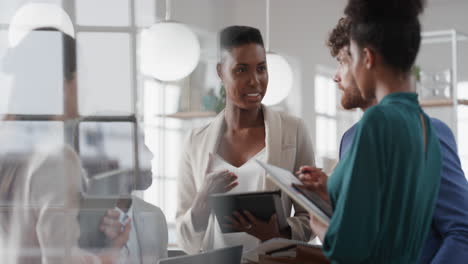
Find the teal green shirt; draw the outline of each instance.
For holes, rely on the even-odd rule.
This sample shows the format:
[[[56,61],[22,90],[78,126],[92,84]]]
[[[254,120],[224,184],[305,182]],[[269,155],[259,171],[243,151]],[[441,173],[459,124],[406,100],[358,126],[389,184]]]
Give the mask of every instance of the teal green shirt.
[[[334,263],[416,263],[429,230],[440,183],[441,159],[439,141],[429,119],[419,106],[416,93],[392,93],[381,100],[379,104],[367,110],[358,125],[352,145],[328,180],[328,190],[334,211],[323,245],[326,256]],[[423,139],[423,129],[420,117],[422,113],[425,120],[427,140],[426,152]]]

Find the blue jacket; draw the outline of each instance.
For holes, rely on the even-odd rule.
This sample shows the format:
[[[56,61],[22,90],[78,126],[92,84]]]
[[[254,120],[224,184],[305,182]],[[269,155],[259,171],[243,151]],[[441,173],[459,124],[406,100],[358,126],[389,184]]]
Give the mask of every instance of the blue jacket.
[[[432,118],[432,124],[440,141],[442,156],[442,172],[439,193],[428,238],[421,254],[420,263],[449,264],[468,263],[468,184],[461,166],[460,160],[457,153],[457,147],[454,136],[449,127],[438,119]],[[353,141],[356,124],[344,133],[340,145],[340,159],[345,152],[349,149]]]

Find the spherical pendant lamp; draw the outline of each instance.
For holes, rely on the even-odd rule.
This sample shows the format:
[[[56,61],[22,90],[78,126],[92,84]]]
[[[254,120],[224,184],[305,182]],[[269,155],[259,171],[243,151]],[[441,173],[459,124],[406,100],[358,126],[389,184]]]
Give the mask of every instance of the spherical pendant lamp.
[[[152,26],[142,34],[141,59],[141,69],[143,73],[161,81],[174,81],[179,80],[187,76],[194,70],[198,63],[200,56],[200,45],[196,35],[185,25],[177,22],[160,22]]]
[[[290,65],[285,58],[276,53],[268,52],[267,55],[267,65],[269,77],[267,91],[264,98],[262,102],[266,105],[275,105],[281,102],[288,96],[291,91],[293,83],[293,73]]]
[[[170,1],[166,0],[166,20],[155,24],[143,32],[140,50],[141,60],[141,69],[144,75],[148,75],[160,81],[168,82],[182,79],[189,75],[195,68],[198,64],[200,57],[200,44],[197,37],[191,29],[185,25],[181,23],[170,21]]]
[[[10,23],[8,34],[9,46],[14,47],[19,44],[24,37],[31,31],[38,28],[49,27],[55,28],[72,37],[75,36],[74,28],[71,20],[67,13],[60,7],[56,5],[47,3],[28,3],[17,10]]]

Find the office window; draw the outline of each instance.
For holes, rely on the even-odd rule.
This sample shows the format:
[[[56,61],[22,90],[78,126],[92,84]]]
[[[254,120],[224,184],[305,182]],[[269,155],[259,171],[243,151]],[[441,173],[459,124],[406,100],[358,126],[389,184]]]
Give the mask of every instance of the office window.
[[[335,84],[329,75],[319,74],[315,78],[315,99],[316,121],[316,141],[315,146],[317,166],[323,168],[326,172],[330,172],[337,157],[337,109],[337,90]]]
[[[324,69],[320,68],[319,73],[315,79],[315,98],[316,120],[316,141],[315,146],[317,167],[323,167],[326,172],[331,173],[339,158],[339,148],[342,135],[352,126],[359,121],[362,115],[362,111],[358,109],[346,110],[342,108],[341,103],[342,92],[338,89],[336,84],[331,77],[333,72],[331,69]]]
[[[78,25],[95,26],[130,26],[130,1],[128,0],[76,0],[76,17]]]
[[[465,173],[465,178],[466,176],[468,180],[468,140],[465,139],[465,135],[468,135],[468,106],[464,105],[460,105],[458,111],[458,150],[460,157],[463,169]],[[458,83],[458,97],[461,99],[468,99],[468,81]]]
[[[109,168],[114,169],[133,169],[134,165],[134,162],[132,153],[133,143],[131,139],[132,129],[132,123],[126,122],[119,123],[113,122],[106,123],[102,122],[82,122],[79,127],[80,131],[79,135],[80,137],[80,154],[87,159],[98,161],[104,161],[104,163],[109,163]],[[88,173],[90,177],[94,177],[94,174],[104,173],[108,171],[105,169],[96,168],[96,169]]]
[[[6,113],[9,106],[9,102],[10,94],[13,84],[13,76],[7,73],[4,63],[1,63],[0,64],[0,87],[3,87],[0,90],[0,113],[2,114]],[[2,62],[7,54],[8,50],[8,30],[0,30],[0,58],[2,58]]]
[[[31,151],[35,148],[59,146],[64,143],[64,126],[62,122],[56,121],[3,121],[1,129],[2,131],[2,138],[9,138],[9,141],[2,141],[3,143],[0,153],[14,153],[18,154],[27,153]]]
[[[189,128],[193,127],[192,121],[186,121],[175,118],[169,118],[165,116],[174,113],[178,111],[180,97],[183,81],[172,84],[162,84],[148,78],[144,83],[144,95],[143,99],[144,109],[144,124],[145,140],[147,145],[154,154],[152,163],[153,175],[153,183],[144,193],[144,199],[149,202],[158,206],[163,210],[168,224],[169,238],[169,247],[176,248],[175,216],[177,205],[177,182],[176,182],[179,166],[179,160],[183,151],[185,136]]]
[[[132,77],[133,73],[129,33],[109,33],[81,32],[77,34],[78,56],[78,74],[79,96],[79,105],[80,113],[86,115],[93,115],[114,114],[128,115],[133,112],[132,105],[132,92],[133,88]],[[103,98],[109,99],[103,102]]]
[[[185,93],[191,82],[190,78],[164,87],[152,79],[139,73],[138,37],[143,30],[157,21],[156,12],[158,1],[135,0],[42,0],[36,2],[56,4],[63,7],[64,11],[70,15],[75,30],[76,42],[77,78],[76,83],[77,98],[71,98],[65,91],[71,90],[65,84],[62,74],[62,43],[58,40],[54,43],[56,56],[49,57],[38,71],[47,70],[53,71],[55,80],[47,81],[54,84],[38,88],[33,96],[18,96],[24,103],[15,105],[14,114],[21,114],[22,121],[11,121],[16,127],[17,136],[31,141],[23,140],[13,147],[20,149],[40,141],[51,142],[41,138],[50,138],[54,144],[71,144],[79,154],[85,171],[90,180],[104,179],[104,181],[87,189],[89,193],[103,196],[119,194],[122,186],[108,179],[125,172],[136,173],[135,169],[139,169],[140,173],[150,172],[153,182],[147,191],[135,193],[145,200],[160,207],[166,215],[169,229],[169,243],[171,248],[176,247],[175,226],[175,213],[177,202],[177,184],[178,162],[183,149],[184,139],[189,129],[203,125],[210,119],[182,120],[165,116],[180,110],[181,101],[191,96]],[[32,1],[0,1],[0,56],[4,57],[7,50],[7,32],[10,19],[21,5]],[[3,113],[12,113],[9,105],[11,88],[16,87],[15,78],[0,64],[0,100]],[[78,114],[69,120],[64,114],[64,108]],[[22,78],[29,81],[24,87],[34,87],[31,78]],[[214,35],[210,41],[212,46],[215,42]],[[69,104],[70,100],[76,100],[77,104]],[[210,83],[204,83],[199,86],[210,86]],[[29,104],[27,99],[37,103]],[[207,71],[214,71],[214,66]],[[135,153],[135,145],[139,147]]]
[[[156,9],[157,3],[159,1],[138,0],[134,0],[135,6],[135,12],[136,26],[139,27],[148,27],[155,23],[157,21],[155,13],[156,13]]]
[[[322,75],[317,75],[315,79],[315,105],[317,114],[326,115],[332,117],[336,116],[336,110],[337,106],[336,101],[336,91],[337,93],[336,85],[330,77]]]
[[[135,46],[137,30],[130,21],[134,21],[134,14],[129,14],[128,1],[67,1],[63,1],[63,9],[72,18],[79,17],[82,25],[73,22],[77,39],[75,49],[64,51],[66,37],[55,31],[48,29],[28,33],[26,38],[13,49],[8,49],[7,31],[11,17],[24,4],[32,1],[17,1],[12,5],[1,3],[0,7],[9,5],[7,9],[0,8],[0,37],[0,54],[2,58],[0,79],[2,103],[1,113],[9,114],[9,121],[2,124],[2,136],[8,136],[14,139],[3,146],[2,151],[11,150],[24,154],[36,147],[68,144],[74,148],[80,156],[84,170],[93,181],[98,177],[107,177],[117,171],[125,171],[130,179],[139,172],[150,171],[150,163],[146,168],[142,159],[151,161],[151,156],[143,150],[143,136],[136,124],[135,97],[137,85],[136,70],[136,50]],[[74,59],[73,52],[75,52],[77,63],[76,74],[78,81],[70,74],[65,78],[69,72],[64,70],[65,61]],[[119,188],[95,188],[97,195],[119,194]],[[119,2],[128,3],[124,11],[96,8],[104,4],[124,8]],[[114,17],[106,21],[101,21],[94,17],[97,13],[103,19],[110,17],[109,13],[116,12]],[[36,1],[42,3],[62,5],[62,1]],[[80,103],[76,104],[75,89]],[[88,10],[93,4],[95,8],[93,12]],[[38,27],[44,26],[39,23]],[[70,63],[65,66],[74,65]],[[125,13],[127,17],[121,15]]]
[[[39,113],[43,114],[56,115],[63,113],[63,88],[64,84],[63,71],[63,45],[62,36],[57,32],[43,32],[31,32],[23,41],[13,48],[6,49],[2,58],[2,78],[5,83],[5,96],[9,102],[4,102],[9,113],[20,114],[35,114]],[[32,101],[31,98],[46,98],[47,104]]]
[[[134,23],[137,15],[131,13],[130,0],[102,0],[98,1],[84,0],[67,1],[66,10],[74,11],[77,48],[77,82],[78,112],[81,118],[77,131],[78,143],[76,147],[80,152],[80,156],[83,161],[83,165],[89,179],[99,181],[88,190],[91,194],[106,195],[118,195],[125,192],[124,182],[147,172],[151,173],[150,162],[153,155],[145,148],[143,132],[137,124],[138,117],[136,111],[137,80],[136,75],[136,45],[137,29]]]

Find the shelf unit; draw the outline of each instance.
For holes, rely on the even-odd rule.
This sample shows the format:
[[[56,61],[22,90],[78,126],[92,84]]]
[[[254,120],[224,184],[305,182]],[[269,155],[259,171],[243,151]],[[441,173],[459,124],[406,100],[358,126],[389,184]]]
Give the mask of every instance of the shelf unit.
[[[423,107],[436,107],[453,106],[454,104],[453,100],[449,99],[436,99],[432,100],[424,100],[420,101],[420,105]],[[457,105],[463,105],[468,106],[468,99],[458,99],[457,101]]]
[[[162,117],[173,118],[177,119],[186,120],[202,118],[211,118],[216,116],[217,114],[216,112],[212,111],[180,111],[182,112],[177,112],[172,114],[162,115],[158,115],[158,117]]]
[[[468,34],[463,33],[454,29],[449,30],[433,31],[422,32],[422,46],[428,45],[445,44],[449,44],[451,53],[451,87],[451,98],[443,99],[439,99],[421,100],[420,102],[421,106],[427,109],[435,107],[453,107],[452,116],[452,122],[451,126],[454,134],[458,141],[458,137],[459,107],[468,107],[468,98],[459,99],[458,95],[460,70],[459,65],[459,42],[464,41],[468,41]]]

